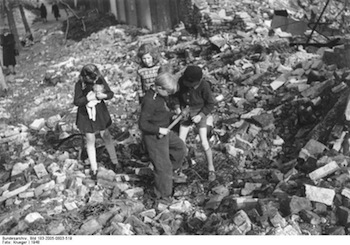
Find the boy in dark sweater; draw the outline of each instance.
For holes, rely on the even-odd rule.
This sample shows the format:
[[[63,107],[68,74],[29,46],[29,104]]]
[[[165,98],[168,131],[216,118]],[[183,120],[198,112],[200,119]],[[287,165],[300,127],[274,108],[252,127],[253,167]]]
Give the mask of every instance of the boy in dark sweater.
[[[175,106],[177,114],[181,113],[182,109],[188,106],[190,107],[190,116],[180,124],[179,137],[186,143],[186,137],[192,124],[199,128],[199,134],[202,146],[205,152],[208,165],[208,180],[213,181],[216,179],[215,170],[213,162],[212,152],[207,137],[207,119],[214,108],[215,101],[213,97],[209,82],[204,79],[203,76],[202,69],[197,66],[188,66],[179,80],[179,91],[175,95]]]
[[[144,97],[141,107],[141,113],[139,121],[139,126],[143,133],[146,147],[150,158],[154,166],[155,192],[158,198],[162,199],[168,202],[171,198],[173,190],[173,171],[180,168],[186,155],[186,147],[183,141],[173,132],[167,128],[169,125],[172,114],[167,104],[169,95],[173,94],[176,90],[176,81],[172,75],[168,73],[161,73],[155,80],[155,86],[148,91]]]

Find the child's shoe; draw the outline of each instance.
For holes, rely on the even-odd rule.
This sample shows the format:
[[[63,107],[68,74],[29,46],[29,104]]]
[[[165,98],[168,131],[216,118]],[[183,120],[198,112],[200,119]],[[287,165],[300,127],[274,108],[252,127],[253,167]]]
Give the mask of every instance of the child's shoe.
[[[208,176],[208,180],[211,182],[215,180],[216,178],[216,176],[215,171],[209,171]]]
[[[150,159],[149,156],[145,154],[146,155],[142,155],[140,159],[142,163],[143,162],[147,162],[151,160]]]
[[[112,168],[114,168],[112,170],[116,173],[121,173],[123,170],[123,166],[122,168],[121,164],[117,163],[118,164],[112,164]]]
[[[176,183],[186,183],[187,181],[187,176],[183,173],[180,171],[179,172],[175,171],[173,174],[173,182]]]
[[[159,199],[158,198],[158,203],[159,203],[169,206],[173,203],[174,199],[171,197],[163,197]]]
[[[97,180],[97,170],[95,171],[91,171],[91,179],[93,180]]]

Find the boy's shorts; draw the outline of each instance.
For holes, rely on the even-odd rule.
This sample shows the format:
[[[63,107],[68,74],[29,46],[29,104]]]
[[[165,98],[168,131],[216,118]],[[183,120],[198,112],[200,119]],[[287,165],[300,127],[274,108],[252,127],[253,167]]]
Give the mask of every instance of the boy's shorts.
[[[207,116],[202,116],[201,121],[196,124],[193,122],[191,118],[199,113],[199,111],[191,111],[185,118],[181,123],[182,126],[188,127],[194,124],[196,125],[196,127],[202,128],[206,128],[207,126]]]

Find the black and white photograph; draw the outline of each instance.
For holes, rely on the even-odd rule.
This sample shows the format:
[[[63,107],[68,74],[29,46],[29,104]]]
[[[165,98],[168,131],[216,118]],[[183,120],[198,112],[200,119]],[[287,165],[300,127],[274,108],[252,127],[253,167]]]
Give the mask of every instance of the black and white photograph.
[[[319,243],[344,242],[350,230],[350,0],[0,0],[0,243],[4,245],[28,245],[98,243],[217,243],[280,244],[284,236],[291,236],[290,243]]]

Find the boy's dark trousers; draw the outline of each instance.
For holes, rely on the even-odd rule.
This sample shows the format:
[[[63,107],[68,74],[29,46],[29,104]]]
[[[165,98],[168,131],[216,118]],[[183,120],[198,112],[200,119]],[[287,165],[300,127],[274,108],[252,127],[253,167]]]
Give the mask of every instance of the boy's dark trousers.
[[[155,189],[155,193],[158,197],[158,198],[171,196],[173,191],[173,170],[180,168],[186,155],[186,147],[184,143],[172,130],[169,134],[161,138],[158,138],[157,135],[144,135],[144,138],[149,156],[154,166]]]

